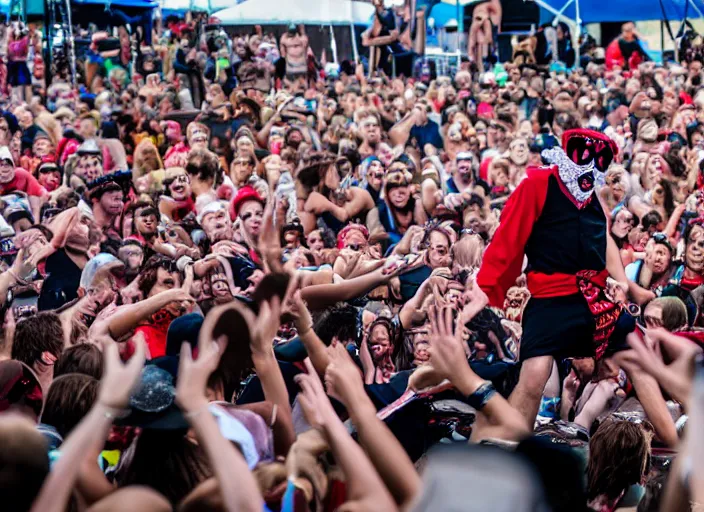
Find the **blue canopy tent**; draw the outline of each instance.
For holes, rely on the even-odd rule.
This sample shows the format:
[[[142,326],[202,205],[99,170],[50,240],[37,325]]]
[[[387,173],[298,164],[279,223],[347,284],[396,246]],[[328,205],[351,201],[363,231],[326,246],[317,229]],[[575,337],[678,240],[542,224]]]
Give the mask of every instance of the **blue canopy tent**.
[[[704,17],[704,0],[662,0],[662,5],[660,0],[611,0],[607,3],[595,0],[534,0],[537,4],[550,14],[571,20],[581,24],[612,22],[658,20],[663,19],[663,11],[668,20],[682,20],[685,16],[695,18]]]
[[[577,35],[579,39],[581,27],[586,24],[593,23],[659,20],[663,23],[670,20],[675,21],[681,21],[687,18],[704,18],[704,0],[610,0],[607,5],[603,2],[596,0],[534,0],[543,10],[555,17],[555,22],[561,19],[573,21],[577,26]],[[579,63],[579,46],[577,46],[577,60]]]

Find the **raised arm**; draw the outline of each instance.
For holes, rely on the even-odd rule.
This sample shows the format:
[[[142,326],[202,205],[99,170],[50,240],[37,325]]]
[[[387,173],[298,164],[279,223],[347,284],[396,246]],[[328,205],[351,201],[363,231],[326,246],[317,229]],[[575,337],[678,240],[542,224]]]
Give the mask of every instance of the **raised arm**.
[[[309,423],[323,432],[337,462],[345,475],[348,502],[356,502],[360,509],[395,511],[397,508],[391,495],[384,485],[373,465],[359,446],[350,436],[345,427],[336,414],[326,394],[321,381],[309,360],[306,360],[307,374],[297,375],[297,381],[303,391],[299,395],[299,402]]]
[[[87,455],[92,453],[104,443],[114,418],[126,408],[132,391],[140,379],[142,368],[144,364],[146,346],[142,343],[138,343],[132,359],[125,365],[121,364],[116,344],[110,345],[105,349],[105,369],[99,392],[98,400],[91,410],[71,433],[62,445],[60,458],[45,481],[39,494],[32,507],[31,512],[61,512],[65,510],[83,461]]]
[[[329,394],[339,400],[346,407],[351,419],[357,430],[359,441],[400,508],[405,509],[417,495],[421,485],[420,478],[406,452],[397,439],[384,422],[377,418],[375,407],[364,389],[359,370],[342,344],[334,344],[330,356],[331,362],[325,376]]]
[[[447,378],[460,393],[467,398],[477,412],[476,423],[472,433],[472,440],[478,441],[485,438],[496,438],[508,440],[518,440],[530,434],[521,415],[500,395],[495,390],[489,381],[484,380],[475,374],[469,366],[460,333],[460,328],[464,325],[460,322],[453,328],[453,310],[450,306],[430,312],[430,363],[438,374]]]
[[[282,374],[274,353],[273,341],[280,326],[281,305],[279,298],[275,296],[269,301],[262,301],[259,306],[259,313],[255,320],[253,315],[244,317],[249,319],[250,341],[253,362],[262,387],[265,399],[277,406],[279,418],[290,427],[286,433],[286,438],[281,441],[285,446],[285,452],[292,445],[296,437],[293,425],[288,391]]]
[[[416,123],[418,116],[415,108],[402,119],[389,130],[389,136],[393,146],[405,145],[409,138],[411,130]]]
[[[301,296],[307,303],[311,310],[315,310],[322,309],[341,301],[347,301],[357,297],[361,296],[379,286],[386,283],[391,276],[384,275],[382,268],[370,273],[337,283],[308,286],[301,291]]]
[[[191,348],[188,343],[184,343],[181,350],[176,395],[176,401],[196,434],[199,445],[204,449],[217,479],[225,510],[260,512],[264,504],[256,482],[241,452],[236,449],[233,444],[222,436],[216,421],[209,409],[209,403],[205,394],[208,378],[216,368],[226,343],[226,339],[216,341],[199,342],[199,354],[197,360],[193,361]]]
[[[116,340],[121,338],[126,335],[131,331],[142,321],[172,302],[193,302],[192,297],[184,290],[179,288],[164,291],[137,303],[119,307],[115,313],[98,326],[96,326],[96,334],[106,334]]]

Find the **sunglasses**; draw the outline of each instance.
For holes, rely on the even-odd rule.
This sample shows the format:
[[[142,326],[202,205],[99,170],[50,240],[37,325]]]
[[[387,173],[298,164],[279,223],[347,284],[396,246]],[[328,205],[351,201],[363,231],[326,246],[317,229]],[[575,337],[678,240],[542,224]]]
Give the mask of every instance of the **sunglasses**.
[[[568,157],[575,163],[579,165],[586,165],[593,161],[597,169],[601,172],[605,172],[611,163],[614,157],[613,152],[610,146],[607,142],[589,137],[574,136],[568,140],[566,150]]]

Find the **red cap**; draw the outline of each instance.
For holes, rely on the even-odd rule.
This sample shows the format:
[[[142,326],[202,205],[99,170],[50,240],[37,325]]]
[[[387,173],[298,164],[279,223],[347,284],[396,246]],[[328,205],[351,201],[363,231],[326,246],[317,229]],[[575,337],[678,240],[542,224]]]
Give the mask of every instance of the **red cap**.
[[[238,214],[241,207],[245,202],[250,201],[256,201],[263,205],[266,203],[257,192],[255,189],[250,186],[246,186],[239,189],[231,204],[231,216],[233,213],[235,218]]]

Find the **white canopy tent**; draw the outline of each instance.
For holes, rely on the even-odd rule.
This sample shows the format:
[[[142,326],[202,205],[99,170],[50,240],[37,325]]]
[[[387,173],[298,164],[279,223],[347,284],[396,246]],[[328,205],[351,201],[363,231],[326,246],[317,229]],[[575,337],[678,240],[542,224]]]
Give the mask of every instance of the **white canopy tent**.
[[[215,17],[219,19],[222,25],[287,25],[291,23],[313,25],[334,25],[367,24],[373,14],[374,9],[372,4],[347,0],[305,0],[265,1],[249,0],[240,4],[214,13]]]
[[[334,62],[337,62],[337,52],[333,26],[349,26],[350,30],[355,61],[359,59],[354,29],[355,25],[368,25],[374,13],[374,6],[370,3],[360,2],[349,0],[291,0],[275,1],[275,8],[270,1],[247,0],[240,4],[214,13],[213,16],[218,19],[223,26],[250,25],[288,25],[292,23],[297,24],[326,26],[330,27],[331,44]]]

